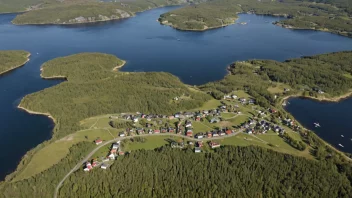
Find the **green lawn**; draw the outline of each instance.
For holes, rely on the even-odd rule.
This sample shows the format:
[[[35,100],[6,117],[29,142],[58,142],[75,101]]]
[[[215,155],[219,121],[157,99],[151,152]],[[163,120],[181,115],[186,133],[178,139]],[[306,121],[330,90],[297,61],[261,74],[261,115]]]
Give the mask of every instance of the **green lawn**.
[[[193,131],[195,135],[196,134],[200,132],[204,132],[202,133],[209,131],[211,131],[214,127],[210,125],[207,125],[206,122],[208,121],[203,121],[205,122],[194,122],[192,123],[193,127]]]
[[[247,115],[238,115],[237,117],[233,118],[232,118],[226,121],[232,122],[231,123],[235,126],[236,126],[240,125],[245,122],[249,120],[247,119],[249,119]]]
[[[207,110],[216,109],[217,107],[221,105],[221,104],[220,100],[212,99],[210,100],[209,100],[203,104],[204,105],[199,108],[193,109],[188,111],[192,111]]]
[[[165,145],[169,145],[169,144],[166,140],[167,138],[175,140],[175,138],[171,136],[170,137],[164,136],[152,136],[150,137],[144,137],[146,140],[146,142],[142,143],[133,142],[129,142],[123,146],[125,147],[121,149],[125,150],[123,151],[128,151],[142,149],[151,150]]]

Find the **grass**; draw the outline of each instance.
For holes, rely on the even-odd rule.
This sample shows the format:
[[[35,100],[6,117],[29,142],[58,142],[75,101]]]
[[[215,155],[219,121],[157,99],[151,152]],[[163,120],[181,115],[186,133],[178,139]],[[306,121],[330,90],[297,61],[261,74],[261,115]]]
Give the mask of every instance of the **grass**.
[[[190,110],[188,111],[195,111],[208,110],[215,109],[219,106],[221,105],[221,104],[220,100],[212,99],[209,100],[202,105],[201,107]]]
[[[69,153],[69,148],[78,143],[84,141],[92,142],[99,137],[104,141],[114,139],[111,135],[108,130],[100,129],[96,129],[90,130],[79,131],[74,134],[68,136],[49,144],[40,150],[36,153],[28,164],[14,179],[14,181],[19,180],[25,179],[35,175],[45,170],[58,163],[62,159]],[[113,134],[117,134],[117,130],[110,129]]]
[[[192,124],[194,128],[193,129],[194,134],[196,134],[200,132],[204,132],[202,133],[209,131],[210,131],[214,128],[213,127],[205,124],[205,122],[193,122]]]
[[[248,121],[248,116],[246,115],[238,115],[237,117],[233,118],[232,118],[226,121],[230,121],[233,125],[237,126],[247,121]]]
[[[169,142],[166,141],[167,138],[175,140],[175,138],[171,136],[170,137],[160,136],[154,136],[150,137],[144,137],[146,141],[144,143],[134,142],[129,142],[126,144],[124,146],[123,150],[126,151],[138,150],[139,149],[152,150],[159,147],[166,145],[169,145]]]

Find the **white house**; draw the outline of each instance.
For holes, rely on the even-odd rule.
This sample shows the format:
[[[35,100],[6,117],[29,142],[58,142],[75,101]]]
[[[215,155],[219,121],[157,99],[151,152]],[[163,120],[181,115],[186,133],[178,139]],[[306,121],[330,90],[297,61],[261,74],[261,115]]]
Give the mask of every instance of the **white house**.
[[[198,147],[195,147],[195,151],[193,152],[198,153],[202,152],[200,151],[202,150]]]
[[[103,163],[101,166],[101,168],[106,170],[107,169],[107,165]]]

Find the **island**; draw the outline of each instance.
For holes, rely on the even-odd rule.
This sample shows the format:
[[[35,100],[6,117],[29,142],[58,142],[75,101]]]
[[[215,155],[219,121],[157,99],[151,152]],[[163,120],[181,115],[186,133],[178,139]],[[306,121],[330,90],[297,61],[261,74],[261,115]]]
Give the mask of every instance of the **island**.
[[[242,13],[265,15],[279,16],[286,18],[273,23],[284,28],[297,29],[309,29],[330,32],[351,37],[352,35],[352,7],[348,0],[336,1],[305,1],[287,0],[279,1],[263,0],[259,1],[255,0],[215,0],[195,5],[191,5],[177,9],[161,15],[159,19],[160,23],[171,26],[179,30],[198,31],[202,31],[234,24],[236,19],[238,18],[237,14]]]
[[[24,65],[29,61],[30,52],[19,50],[0,50],[0,75],[15,69]]]
[[[177,0],[169,1],[165,0],[159,1],[140,0],[134,1],[105,2],[104,1],[100,2],[89,0],[76,0],[74,1],[56,1],[56,3],[51,3],[39,9],[32,10],[19,15],[11,22],[17,25],[34,24],[58,24],[65,25],[72,24],[91,23],[103,21],[107,21],[133,17],[138,12],[140,12],[154,8],[172,5],[178,5],[188,3],[188,1],[182,0]]]
[[[267,60],[251,60],[232,63],[228,68],[229,74],[222,80],[198,86],[190,86],[183,83],[175,76],[162,72],[122,72],[117,69],[122,67],[126,62],[112,55],[97,53],[84,53],[53,59],[43,64],[41,69],[43,78],[62,78],[66,80],[55,86],[25,96],[19,106],[28,112],[39,113],[52,117],[56,123],[52,139],[39,145],[27,153],[14,173],[7,176],[6,181],[0,184],[0,191],[4,197],[20,197],[24,194],[29,197],[41,197],[110,196],[133,197],[138,196],[152,197],[175,196],[223,196],[254,197],[259,195],[265,197],[276,195],[300,197],[314,196],[347,197],[352,196],[352,188],[351,184],[352,172],[351,158],[320,139],[315,133],[306,129],[282,108],[285,98],[298,96],[325,99],[333,99],[350,93],[352,85],[352,51],[347,51],[293,59],[282,62]]]

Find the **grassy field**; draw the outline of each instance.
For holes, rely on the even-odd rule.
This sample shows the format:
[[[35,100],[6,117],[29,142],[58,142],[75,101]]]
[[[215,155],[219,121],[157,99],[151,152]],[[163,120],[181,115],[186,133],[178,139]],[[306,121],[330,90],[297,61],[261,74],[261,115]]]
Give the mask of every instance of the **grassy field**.
[[[4,73],[8,71],[16,68],[26,63],[30,54],[30,53],[25,51],[19,50],[3,50],[5,51],[0,51],[0,74]]]
[[[209,100],[202,105],[201,107],[190,110],[188,111],[195,111],[204,110],[208,110],[215,109],[221,105],[221,104],[220,100],[212,99],[210,100]]]
[[[120,130],[112,129],[107,130],[105,129],[96,129],[80,131],[56,141],[51,143],[40,150],[36,153],[26,167],[15,177],[14,181],[19,180],[25,179],[35,175],[51,167],[59,162],[63,158],[68,155],[70,149],[73,145],[83,141],[92,142],[98,138],[98,137],[105,141],[113,139],[112,133],[115,137]]]

